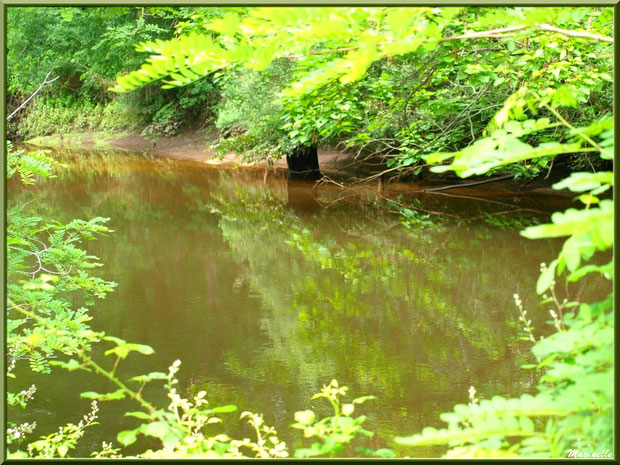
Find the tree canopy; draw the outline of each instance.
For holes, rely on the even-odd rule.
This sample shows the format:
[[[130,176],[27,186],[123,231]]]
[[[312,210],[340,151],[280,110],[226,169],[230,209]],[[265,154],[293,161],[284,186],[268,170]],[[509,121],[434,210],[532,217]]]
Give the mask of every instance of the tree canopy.
[[[541,106],[570,107],[573,125],[609,115],[611,81],[611,10],[578,8],[364,8],[255,8],[240,16],[236,11],[202,25],[203,32],[196,31],[168,41],[161,40],[142,42],[138,49],[151,55],[139,69],[119,78],[113,91],[126,92],[159,80],[164,88],[183,86],[209,75],[224,75],[239,67],[263,74],[278,63],[286,69],[279,90],[280,124],[273,128],[290,144],[313,145],[319,141],[344,140],[349,146],[392,155],[391,163],[401,168],[421,164],[421,156],[436,150],[457,150],[509,121],[540,113]],[[541,120],[534,126],[518,129],[519,138],[556,126]],[[574,151],[575,146],[548,148],[550,155]],[[533,163],[529,170],[537,174],[542,168]],[[516,149],[513,136],[509,149]]]

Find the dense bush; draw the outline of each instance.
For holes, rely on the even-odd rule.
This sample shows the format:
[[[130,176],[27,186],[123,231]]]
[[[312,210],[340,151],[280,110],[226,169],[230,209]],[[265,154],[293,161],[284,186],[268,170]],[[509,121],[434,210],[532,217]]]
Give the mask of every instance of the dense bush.
[[[50,97],[37,99],[20,120],[17,130],[25,138],[91,130],[135,130],[145,124],[145,116],[125,98],[114,100],[106,104],[98,104],[82,98],[74,99],[64,99]]]
[[[424,155],[437,151],[453,152],[472,143],[502,125],[509,118],[520,120],[533,116],[553,117],[548,104],[571,108],[564,115],[572,126],[582,126],[611,111],[611,9],[507,8],[503,9],[431,8],[365,9],[311,8],[303,9],[255,9],[240,17],[235,11],[204,26],[211,34],[192,33],[170,42],[143,42],[140,49],[152,55],[139,70],[119,78],[115,89],[121,93],[163,78],[165,88],[184,86],[217,72],[225,88],[218,118],[218,126],[246,131],[243,144],[278,147],[340,143],[361,153],[387,157],[389,171],[421,173]],[[532,177],[547,173],[553,167],[548,156],[501,167],[517,177]],[[553,130],[527,133],[528,142],[534,145],[558,139]],[[597,166],[587,155],[567,153],[570,167]],[[534,96],[546,105],[524,107],[520,102]]]
[[[172,37],[176,30],[191,30],[191,23],[197,20],[196,11],[183,7],[68,7],[64,8],[44,7],[12,7],[7,14],[8,74],[8,112],[13,111],[37,89],[47,74],[58,79],[42,88],[33,101],[29,104],[10,122],[9,134],[13,136],[32,137],[86,130],[146,130],[149,134],[168,135],[176,132],[181,125],[190,126],[198,123],[203,125],[213,117],[213,107],[218,99],[212,83],[208,79],[181,90],[164,91],[155,85],[128,98],[119,98],[108,90],[117,75],[139,64],[142,58],[135,50],[136,41]],[[228,9],[210,8],[200,13],[207,19],[223,14]],[[170,114],[171,106],[175,106],[175,115]],[[32,40],[35,30],[38,40]]]
[[[142,131],[142,135],[147,136],[163,136],[170,137],[176,135],[182,123],[176,104],[170,102],[158,110],[153,117],[152,122]]]

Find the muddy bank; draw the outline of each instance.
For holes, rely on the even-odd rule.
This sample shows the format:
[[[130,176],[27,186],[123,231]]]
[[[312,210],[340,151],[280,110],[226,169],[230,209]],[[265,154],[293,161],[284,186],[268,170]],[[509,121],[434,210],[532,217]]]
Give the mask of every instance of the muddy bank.
[[[102,149],[148,153],[150,156],[193,161],[212,164],[239,164],[243,161],[233,153],[229,154],[221,160],[215,156],[215,151],[208,147],[215,141],[202,131],[188,131],[173,137],[163,137],[155,139],[145,137],[137,133],[125,132],[115,133],[93,132],[58,134],[34,138],[23,143],[46,148],[64,148],[81,150],[96,149]]]
[[[214,167],[233,168],[241,167],[265,170],[287,171],[286,157],[271,161],[271,166],[266,160],[254,162],[246,162],[240,154],[230,152],[220,157],[211,146],[220,138],[214,129],[205,131],[194,130],[184,132],[174,137],[162,137],[155,140],[136,133],[121,133],[93,132],[58,134],[34,138],[23,142],[28,145],[46,148],[63,148],[79,150],[111,150],[143,153],[153,157],[189,161],[206,164]],[[489,194],[512,193],[536,193],[555,196],[573,196],[569,191],[559,192],[552,189],[553,184],[568,174],[562,169],[555,169],[548,178],[540,178],[529,181],[515,181],[511,179],[502,179],[496,182],[486,183],[487,177],[475,177],[462,179],[451,173],[436,174],[429,171],[424,172],[421,179],[416,180],[398,179],[394,178],[393,173],[378,177],[372,175],[377,172],[377,163],[361,163],[355,159],[354,154],[319,147],[318,153],[320,169],[324,175],[335,182],[369,179],[386,187],[407,185],[409,190],[446,189],[445,194],[463,195],[473,190]],[[467,185],[483,179],[485,184],[476,185],[474,190]]]
[[[195,130],[184,132],[174,137],[164,137],[153,140],[136,133],[114,133],[94,132],[59,134],[34,138],[23,142],[28,145],[46,148],[62,148],[82,150],[95,149],[102,149],[147,153],[151,156],[171,159],[192,161],[224,167],[264,168],[269,167],[268,161],[248,162],[244,161],[242,156],[236,153],[230,152],[221,157],[210,147],[218,140],[218,136],[210,131],[199,131]],[[319,161],[322,169],[331,173],[338,173],[344,168],[352,166],[353,159],[352,155],[336,151],[319,149]],[[272,161],[271,168],[278,170],[287,170],[286,158],[282,158]],[[349,174],[354,175],[356,170],[351,169]],[[358,167],[357,173],[362,173]]]

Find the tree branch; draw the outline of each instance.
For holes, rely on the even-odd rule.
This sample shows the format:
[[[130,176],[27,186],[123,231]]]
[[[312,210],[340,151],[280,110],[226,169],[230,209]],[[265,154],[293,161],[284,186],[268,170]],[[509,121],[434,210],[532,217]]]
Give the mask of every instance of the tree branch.
[[[511,37],[515,33],[532,27],[544,31],[553,32],[573,37],[586,38],[610,43],[614,43],[614,39],[609,37],[586,32],[563,29],[547,24],[538,24],[534,26],[523,25],[494,29],[486,31],[480,31],[470,32],[460,35],[443,37],[439,39],[439,42],[484,38],[502,38]],[[291,55],[287,55],[282,58],[297,59],[312,55],[320,55],[343,52],[353,51],[359,49],[359,46],[346,47],[326,50],[310,51],[304,54]],[[388,42],[383,42],[376,44],[379,46],[394,42],[393,40]],[[429,38],[424,41],[429,41]]]
[[[614,44],[614,38],[610,37],[599,35],[587,32],[577,31],[568,30],[555,27],[548,24],[538,24],[537,27],[539,29],[551,32],[555,32],[561,34],[573,37],[586,38],[591,39],[597,41],[601,41],[610,43]]]
[[[491,30],[487,31],[482,31],[472,32],[456,36],[443,37],[438,41],[442,42],[449,41],[466,39],[487,38],[497,38],[508,37],[511,35],[506,35],[506,33],[513,33],[525,29],[529,26],[521,25],[519,26],[515,26],[496,29]]]
[[[36,96],[38,92],[42,89],[44,85],[51,83],[57,80],[60,76],[48,81],[48,79],[54,68],[54,65],[50,71],[49,71],[44,80],[35,92],[21,105],[7,117],[7,121],[9,120],[29,102],[35,96]]]
[[[436,188],[427,189],[423,189],[418,191],[413,192],[424,192],[422,193],[437,192],[452,189],[469,187],[479,185],[500,181],[509,179],[514,177],[511,175],[506,175],[499,177],[488,179],[467,183],[458,184],[445,186]]]

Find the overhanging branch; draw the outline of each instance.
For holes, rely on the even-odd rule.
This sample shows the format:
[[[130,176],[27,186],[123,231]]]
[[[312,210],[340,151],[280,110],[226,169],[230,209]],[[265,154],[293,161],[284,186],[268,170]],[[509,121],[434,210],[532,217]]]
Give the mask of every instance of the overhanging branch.
[[[24,102],[14,111],[7,117],[7,121],[9,120],[28,103],[31,99],[35,97],[40,90],[47,84],[49,84],[57,80],[60,76],[57,76],[56,78],[49,80],[48,79],[54,68],[53,66],[52,69],[49,71],[44,80],[35,92]]]
[[[506,38],[515,35],[517,32],[532,28],[543,31],[552,32],[572,37],[583,38],[610,43],[614,44],[614,39],[611,37],[595,34],[584,31],[576,31],[559,28],[548,24],[537,24],[532,26],[522,25],[495,29],[484,31],[480,31],[470,32],[455,36],[440,37],[439,42],[445,42],[459,40],[464,40],[486,38]],[[359,46],[353,46],[326,50],[311,51],[304,54],[287,55],[282,58],[290,59],[299,59],[306,56],[321,55],[354,51],[360,48]],[[396,42],[390,41],[388,42],[383,42],[376,44],[379,46]],[[425,41],[431,41],[434,39],[425,39]]]

